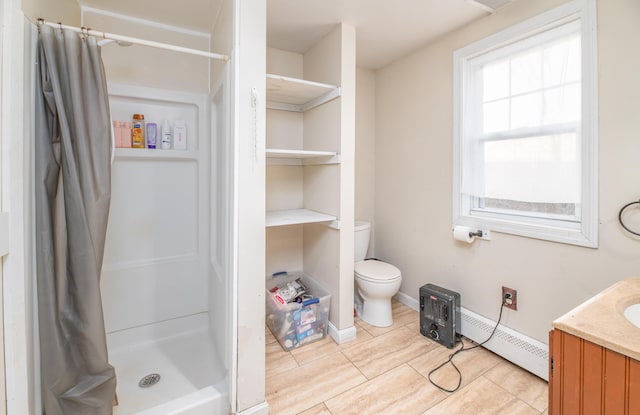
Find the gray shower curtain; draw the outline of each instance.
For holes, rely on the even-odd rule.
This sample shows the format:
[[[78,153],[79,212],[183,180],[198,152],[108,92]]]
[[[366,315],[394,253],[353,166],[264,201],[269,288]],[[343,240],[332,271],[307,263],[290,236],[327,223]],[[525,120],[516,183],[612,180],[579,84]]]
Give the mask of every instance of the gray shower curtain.
[[[37,281],[43,410],[46,415],[111,415],[115,395],[116,379],[114,369],[108,362],[100,288],[100,278],[110,198],[110,163],[111,141],[109,104],[103,65],[96,39],[79,35],[71,31],[39,25],[36,78],[35,133],[36,170],[35,174]]]

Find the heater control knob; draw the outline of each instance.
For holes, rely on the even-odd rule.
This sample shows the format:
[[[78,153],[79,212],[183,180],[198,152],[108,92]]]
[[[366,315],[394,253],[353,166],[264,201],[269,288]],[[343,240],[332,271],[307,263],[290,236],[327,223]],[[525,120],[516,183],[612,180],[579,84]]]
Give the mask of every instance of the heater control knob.
[[[433,323],[430,326],[430,332],[429,330],[430,335],[433,339],[438,340],[439,338],[439,334],[437,330],[438,328],[437,324]]]

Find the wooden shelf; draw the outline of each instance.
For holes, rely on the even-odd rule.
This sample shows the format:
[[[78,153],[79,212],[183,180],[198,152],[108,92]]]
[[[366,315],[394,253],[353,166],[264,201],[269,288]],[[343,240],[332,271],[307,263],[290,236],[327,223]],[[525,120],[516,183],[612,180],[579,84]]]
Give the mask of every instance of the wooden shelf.
[[[337,220],[336,216],[329,215],[311,210],[307,209],[294,209],[290,210],[266,211],[266,227],[284,226],[289,225],[324,222],[333,222]]]
[[[266,74],[266,108],[273,109],[297,112],[303,112],[309,110],[332,100],[340,96],[340,88],[334,85],[327,84],[309,81],[277,75]]]
[[[325,151],[294,150],[286,149],[279,149],[267,148],[265,152],[268,164],[289,165],[305,165],[328,164],[336,164],[340,163],[340,157],[337,152]]]

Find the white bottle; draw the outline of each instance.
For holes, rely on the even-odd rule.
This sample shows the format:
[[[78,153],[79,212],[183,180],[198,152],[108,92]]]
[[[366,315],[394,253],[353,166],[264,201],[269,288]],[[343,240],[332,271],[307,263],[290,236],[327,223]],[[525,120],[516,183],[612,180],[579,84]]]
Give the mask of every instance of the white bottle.
[[[164,120],[162,125],[161,140],[161,149],[171,149],[171,145],[172,133],[170,125],[168,121]]]
[[[174,124],[173,141],[173,148],[177,150],[187,150],[187,130],[185,120],[176,120]]]

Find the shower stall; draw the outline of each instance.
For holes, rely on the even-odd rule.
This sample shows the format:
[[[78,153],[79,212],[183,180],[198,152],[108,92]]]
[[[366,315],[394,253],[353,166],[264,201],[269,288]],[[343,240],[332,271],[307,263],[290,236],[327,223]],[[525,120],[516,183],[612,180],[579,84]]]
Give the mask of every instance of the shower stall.
[[[231,310],[229,257],[231,242],[229,231],[224,225],[232,222],[229,188],[212,179],[225,179],[226,161],[231,159],[226,135],[217,136],[227,128],[222,109],[211,104],[206,95],[111,83],[109,87],[111,111],[114,120],[127,120],[133,113],[142,113],[150,123],[153,119],[160,126],[165,119],[172,124],[177,120],[184,120],[187,126],[187,150],[116,149],[112,170],[112,196],[102,275],[102,294],[109,355],[118,377],[117,393],[119,404],[114,409],[114,415],[134,413],[195,394],[199,400],[206,399],[208,413],[227,413],[226,401],[229,345],[225,340],[232,337],[227,326]],[[215,126],[208,125],[209,114],[217,121]],[[217,102],[225,98],[220,90]]]
[[[264,399],[264,68],[265,5],[263,1],[220,0],[211,2],[217,5],[215,24],[208,33],[173,26],[80,4],[81,26],[190,48],[227,54],[230,61],[215,61],[204,57],[134,45],[129,47],[105,42],[102,48],[112,121],[121,123],[130,122],[133,114],[144,114],[146,123],[155,122],[160,128],[166,119],[171,126],[183,120],[187,128],[187,150],[114,148],[111,170],[111,201],[100,284],[109,357],[118,378],[114,414],[162,415],[267,414],[267,405]],[[41,414],[35,292],[38,288],[27,282],[23,283],[26,304],[17,304],[10,314],[25,319],[24,336],[8,339],[8,351],[27,343],[28,354],[9,365],[7,372],[8,414]],[[25,47],[38,35],[32,23],[34,15],[24,22]],[[32,149],[25,143],[24,165],[32,165]],[[29,76],[24,76],[25,92],[31,91]],[[31,190],[28,184],[23,190],[28,201]],[[25,66],[28,70],[30,55],[25,52]],[[27,216],[22,225],[31,232]],[[34,266],[25,258],[27,272]],[[24,112],[28,118],[28,101]]]

